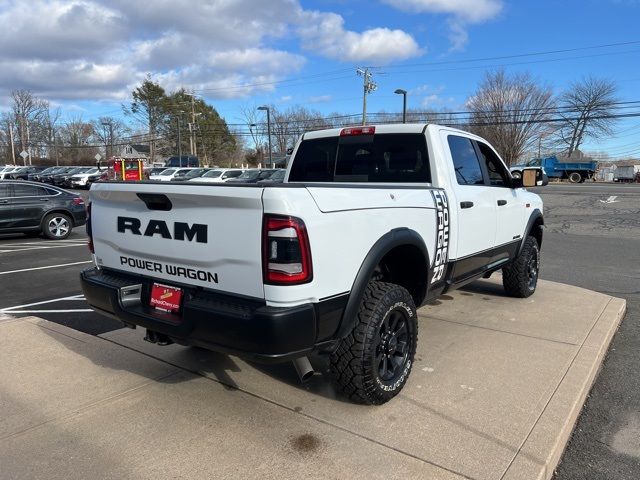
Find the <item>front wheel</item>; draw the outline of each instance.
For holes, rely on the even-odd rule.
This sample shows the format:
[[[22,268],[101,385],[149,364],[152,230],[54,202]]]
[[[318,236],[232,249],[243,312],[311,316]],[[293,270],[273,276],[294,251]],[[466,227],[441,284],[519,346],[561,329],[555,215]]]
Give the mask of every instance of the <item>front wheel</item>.
[[[67,238],[71,234],[72,226],[72,222],[69,216],[61,213],[53,213],[46,216],[43,221],[43,234],[49,239],[59,240]]]
[[[509,264],[502,269],[503,277],[503,285],[506,292],[509,296],[520,298],[526,298],[530,296],[535,292],[539,275],[540,261],[540,257],[539,246],[534,236],[527,236],[520,255]]]
[[[371,281],[366,288],[354,327],[350,334],[340,342],[339,346],[331,356],[331,370],[340,390],[354,402],[373,405],[383,404],[398,394],[406,384],[414,359],[416,349],[418,328],[416,308],[412,297],[406,289],[398,285],[383,282]]]

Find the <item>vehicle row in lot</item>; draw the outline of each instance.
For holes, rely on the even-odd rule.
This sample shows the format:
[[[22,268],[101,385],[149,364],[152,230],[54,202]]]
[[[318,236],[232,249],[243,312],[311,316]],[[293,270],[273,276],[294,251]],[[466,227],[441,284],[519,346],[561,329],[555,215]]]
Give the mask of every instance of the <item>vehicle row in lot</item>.
[[[73,228],[84,225],[86,221],[85,203],[80,196],[56,187],[33,182],[8,180],[0,183],[0,233],[24,233],[28,235],[38,235],[42,234],[49,239],[61,240],[69,236]]]
[[[151,171],[149,179],[155,181],[187,181],[203,183],[254,183],[263,182],[278,183],[283,181],[285,169],[249,169],[245,170],[241,169],[207,168],[167,168],[160,171]]]

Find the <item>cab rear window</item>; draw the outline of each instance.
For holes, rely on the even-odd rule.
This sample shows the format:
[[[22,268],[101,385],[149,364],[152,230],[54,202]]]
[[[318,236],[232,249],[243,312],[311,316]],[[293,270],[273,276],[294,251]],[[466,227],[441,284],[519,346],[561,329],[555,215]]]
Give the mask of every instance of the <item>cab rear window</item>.
[[[425,137],[421,134],[377,134],[339,137],[329,137],[302,141],[294,158],[288,182],[342,182],[357,183],[361,182],[376,183],[429,183],[431,178]]]

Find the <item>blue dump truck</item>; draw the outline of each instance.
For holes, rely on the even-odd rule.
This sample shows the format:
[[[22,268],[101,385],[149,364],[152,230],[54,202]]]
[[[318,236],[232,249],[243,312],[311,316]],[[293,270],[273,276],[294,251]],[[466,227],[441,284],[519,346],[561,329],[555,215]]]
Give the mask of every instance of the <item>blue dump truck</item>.
[[[567,162],[562,162],[555,156],[543,158],[537,158],[523,164],[509,166],[514,177],[520,177],[522,168],[529,167],[541,167],[549,178],[566,179],[573,183],[580,183],[593,178],[597,167],[597,161]]]

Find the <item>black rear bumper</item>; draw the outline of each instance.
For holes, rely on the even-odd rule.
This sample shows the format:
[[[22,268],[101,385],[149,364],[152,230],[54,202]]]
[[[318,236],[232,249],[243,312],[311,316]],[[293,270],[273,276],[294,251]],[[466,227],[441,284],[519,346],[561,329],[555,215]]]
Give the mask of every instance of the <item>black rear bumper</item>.
[[[169,337],[178,343],[198,346],[212,350],[241,356],[260,362],[274,362],[288,360],[306,355],[314,351],[331,345],[331,334],[337,330],[348,296],[340,296],[318,303],[311,303],[285,308],[267,306],[265,302],[184,287],[181,314],[164,313],[149,306],[150,291],[153,280],[145,278],[102,269],[91,268],[81,272],[81,284],[87,302],[97,311],[122,321],[126,324],[140,326]],[[140,302],[123,302],[120,294],[121,288],[141,284]]]

